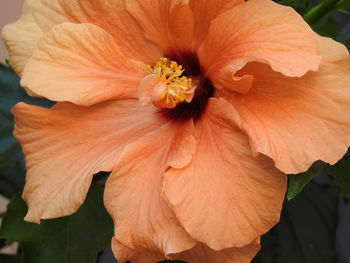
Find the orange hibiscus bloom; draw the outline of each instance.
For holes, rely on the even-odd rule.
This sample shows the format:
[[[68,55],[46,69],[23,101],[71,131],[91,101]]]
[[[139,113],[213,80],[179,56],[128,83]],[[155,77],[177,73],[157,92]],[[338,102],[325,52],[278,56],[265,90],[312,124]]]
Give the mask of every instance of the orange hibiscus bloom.
[[[58,103],[51,110],[20,103],[13,109],[16,124],[15,135],[21,144],[26,158],[28,172],[23,197],[30,208],[25,220],[39,223],[41,219],[54,218],[74,213],[83,203],[94,174],[100,171],[111,171],[105,190],[105,206],[115,222],[115,236],[111,241],[117,260],[150,263],[167,258],[179,259],[192,263],[249,263],[259,249],[259,238],[278,221],[286,187],[286,174],[306,171],[314,161],[321,160],[333,164],[343,156],[350,142],[350,59],[345,47],[332,40],[317,36],[293,9],[279,5],[269,0],[113,0],[27,0],[20,20],[4,28],[3,37],[9,49],[11,64],[21,77],[21,84],[31,95],[45,97]]]

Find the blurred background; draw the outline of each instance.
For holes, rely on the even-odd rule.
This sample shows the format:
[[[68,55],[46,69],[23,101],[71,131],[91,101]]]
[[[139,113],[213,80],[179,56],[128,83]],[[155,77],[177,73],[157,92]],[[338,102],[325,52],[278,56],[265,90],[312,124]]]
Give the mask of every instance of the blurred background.
[[[14,22],[20,16],[21,10],[24,0],[0,0],[0,28],[1,28],[5,25],[11,22]],[[8,55],[5,48],[1,40],[0,43],[0,61],[3,61],[8,58]]]
[[[24,0],[1,0],[0,7],[0,28],[1,28],[5,25],[16,20],[20,16],[21,10]],[[8,58],[8,54],[2,41],[0,41],[0,62],[2,62],[6,59]],[[8,200],[2,196],[0,194],[0,213],[3,213],[5,211]],[[16,249],[16,246],[12,246],[11,250],[8,247],[5,251],[6,253],[6,251],[10,253]],[[0,221],[1,223],[1,219],[0,217]]]
[[[0,6],[0,28],[1,28],[5,25],[16,20],[20,16],[21,10],[24,0],[0,0],[1,1]],[[8,58],[8,54],[2,41],[0,41],[0,62],[2,62],[6,59]],[[7,203],[8,203],[8,199],[1,195],[0,196],[0,214],[5,212]],[[10,254],[15,253],[17,249],[17,245],[15,244],[11,246],[1,250],[2,253],[5,253]],[[1,217],[0,219],[0,225],[1,223]]]

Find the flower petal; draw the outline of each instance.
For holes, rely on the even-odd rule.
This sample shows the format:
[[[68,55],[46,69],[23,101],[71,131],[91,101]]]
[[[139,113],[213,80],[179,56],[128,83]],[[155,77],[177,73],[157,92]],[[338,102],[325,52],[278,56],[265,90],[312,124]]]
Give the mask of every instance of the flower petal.
[[[39,223],[41,219],[48,219],[68,215],[76,211],[84,201],[87,192],[93,175],[100,171],[110,171],[115,164],[122,149],[128,144],[135,141],[146,133],[157,128],[162,125],[163,120],[155,118],[154,107],[139,108],[137,101],[112,101],[89,107],[82,107],[67,103],[58,104],[51,109],[46,109],[21,103],[17,104],[13,109],[16,124],[14,134],[21,145],[26,158],[27,174],[26,183],[23,196],[29,207],[28,213],[25,219],[31,222]]]
[[[320,51],[319,51],[322,56],[323,63],[324,61],[333,62],[338,60],[345,59],[349,57],[349,52],[347,48],[342,44],[330,38],[319,36],[318,37],[318,46]]]
[[[350,58],[335,63],[323,64],[318,72],[310,73],[301,78],[288,78],[278,73],[273,72],[267,65],[255,64],[248,65],[245,71],[255,75],[254,86],[247,95],[240,95],[232,93],[224,95],[222,91],[218,96],[223,96],[233,104],[241,117],[241,126],[250,137],[252,150],[270,156],[275,162],[276,167],[284,172],[293,174],[306,171],[315,160],[322,160],[331,164],[335,163],[345,154],[350,143]]]
[[[128,59],[121,51],[110,35],[98,27],[91,24],[83,24],[63,23],[53,28],[40,42],[31,58],[25,67],[21,84],[36,94],[47,98],[54,101],[67,101],[82,105],[91,105],[102,101],[119,98],[138,98],[138,84],[145,74],[143,71],[143,64]]]
[[[213,20],[211,24],[208,36],[199,51],[199,55],[201,63],[214,83],[223,86],[228,86],[227,81],[221,81],[221,79],[232,79],[236,71],[240,69],[249,61],[257,61],[267,63],[271,66],[273,70],[280,72],[288,76],[301,76],[311,70],[317,70],[319,66],[321,58],[318,54],[316,34],[310,28],[304,20],[291,8],[277,4],[270,0],[251,0],[237,6],[223,13]]]
[[[194,32],[197,46],[200,44],[207,34],[211,21],[215,18],[221,13],[229,9],[238,4],[244,3],[244,0],[189,0],[189,4],[193,12],[194,20]]]
[[[214,250],[219,250],[232,247],[241,247],[250,243],[268,230],[278,221],[286,187],[286,177],[274,168],[272,161],[267,157],[260,155],[255,158],[252,156],[246,136],[238,130],[234,123],[236,115],[231,105],[223,99],[217,99],[211,98],[207,110],[196,125],[195,135],[196,141],[196,151],[192,161],[188,166],[180,169],[171,168],[166,172],[164,180],[164,195],[173,208],[177,217],[191,237],[207,245]]]
[[[234,76],[231,74],[223,74],[223,75],[220,81],[221,84],[216,83],[215,87],[218,89],[222,89],[225,88],[229,90],[244,94],[248,93],[252,86],[253,85],[254,77],[253,75]]]
[[[67,21],[66,17],[59,12],[60,8],[57,0],[45,0],[40,1],[36,0],[27,0],[24,4],[21,18],[16,22],[5,26],[2,31],[2,37],[6,45],[10,55],[10,64],[19,75],[21,75],[26,63],[31,56],[38,42],[42,37],[44,32],[49,30],[54,25]]]
[[[131,15],[125,9],[125,5],[124,1],[105,0],[104,1],[86,0],[26,0],[24,4],[22,16],[18,21],[4,27],[2,36],[8,48],[10,55],[10,63],[19,75],[21,75],[26,63],[31,56],[37,44],[45,34],[54,26],[65,22],[84,23],[91,23],[97,25],[105,30],[113,36],[116,42],[129,57],[137,59],[147,63],[152,63],[160,57],[160,52],[151,44],[145,38],[143,32]]]
[[[190,7],[185,0],[166,0],[162,1],[154,0],[125,0],[127,10],[133,15],[145,32],[147,38],[156,43],[162,50],[166,56],[175,56],[179,53],[188,52],[192,51],[194,42],[193,35],[193,15]]]
[[[92,23],[102,28],[114,37],[115,41],[124,53],[129,57],[143,62],[147,64],[151,64],[158,60],[161,55],[161,51],[152,43],[145,38],[145,33],[137,22],[126,9],[126,4],[129,0],[105,0],[101,1],[91,0],[59,0],[63,8],[70,19],[73,23]],[[53,0],[44,0],[48,2]]]
[[[112,243],[112,250],[117,260],[122,263],[127,261],[129,260],[133,262],[131,263],[153,263],[161,261],[167,259],[159,254],[158,254],[154,252],[145,250],[141,251],[136,251],[129,248],[121,243],[114,237],[113,236]]]
[[[213,250],[203,244],[199,243],[194,247],[186,251],[168,256],[171,260],[181,260],[188,263],[249,263],[256,254],[260,248],[260,241],[256,240],[246,246],[239,248],[230,248],[219,251]],[[112,249],[115,256],[119,262],[123,262],[130,261],[134,263],[153,263],[168,259],[167,258],[166,257],[151,251],[144,250],[138,251],[131,249],[120,243],[117,239],[113,238],[112,241]]]
[[[195,148],[193,135],[193,121],[179,125],[174,123],[165,124],[161,129],[150,133],[134,143],[127,146],[124,150],[106,183],[105,196],[105,206],[115,222],[115,234],[118,241],[135,250],[150,250],[163,254],[177,253],[192,248],[195,243],[185,231],[176,218],[166,202],[161,196],[163,173],[170,166],[182,168],[190,162]]]
[[[258,241],[253,241],[252,243],[240,248],[228,248],[220,251],[216,251],[211,249],[203,244],[197,244],[194,248],[187,251],[182,252],[177,255],[172,256],[173,259],[181,260],[190,263],[199,263],[197,262],[204,263],[250,263],[253,258],[259,250],[260,246]]]

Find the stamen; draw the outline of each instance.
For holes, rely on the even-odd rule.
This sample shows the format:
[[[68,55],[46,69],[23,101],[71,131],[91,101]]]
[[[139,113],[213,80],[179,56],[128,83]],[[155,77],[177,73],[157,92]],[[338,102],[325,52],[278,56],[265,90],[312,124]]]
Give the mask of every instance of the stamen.
[[[156,106],[164,108],[172,108],[176,107],[176,105],[185,101],[190,103],[193,97],[195,88],[192,83],[192,79],[182,75],[185,69],[175,61],[171,61],[167,58],[161,57],[154,67],[149,65],[145,66],[144,70],[148,73],[152,74],[158,78],[161,84],[158,88],[156,92],[156,98],[153,97],[152,101]]]

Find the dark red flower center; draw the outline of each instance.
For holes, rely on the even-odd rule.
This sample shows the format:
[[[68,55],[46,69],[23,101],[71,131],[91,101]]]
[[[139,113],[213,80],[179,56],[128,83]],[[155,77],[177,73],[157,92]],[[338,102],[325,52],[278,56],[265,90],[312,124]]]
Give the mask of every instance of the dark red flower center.
[[[193,79],[198,80],[198,85],[196,89],[194,97],[190,103],[181,103],[174,108],[170,109],[160,109],[159,112],[162,116],[172,121],[177,122],[183,122],[188,120],[192,118],[196,121],[201,117],[206,108],[209,98],[213,97],[214,91],[214,86],[209,78],[205,77],[203,69],[201,68],[199,60],[196,54],[192,53],[183,53],[179,54],[168,54],[166,57],[174,61],[183,66],[185,70],[183,74],[185,76],[190,77]]]

